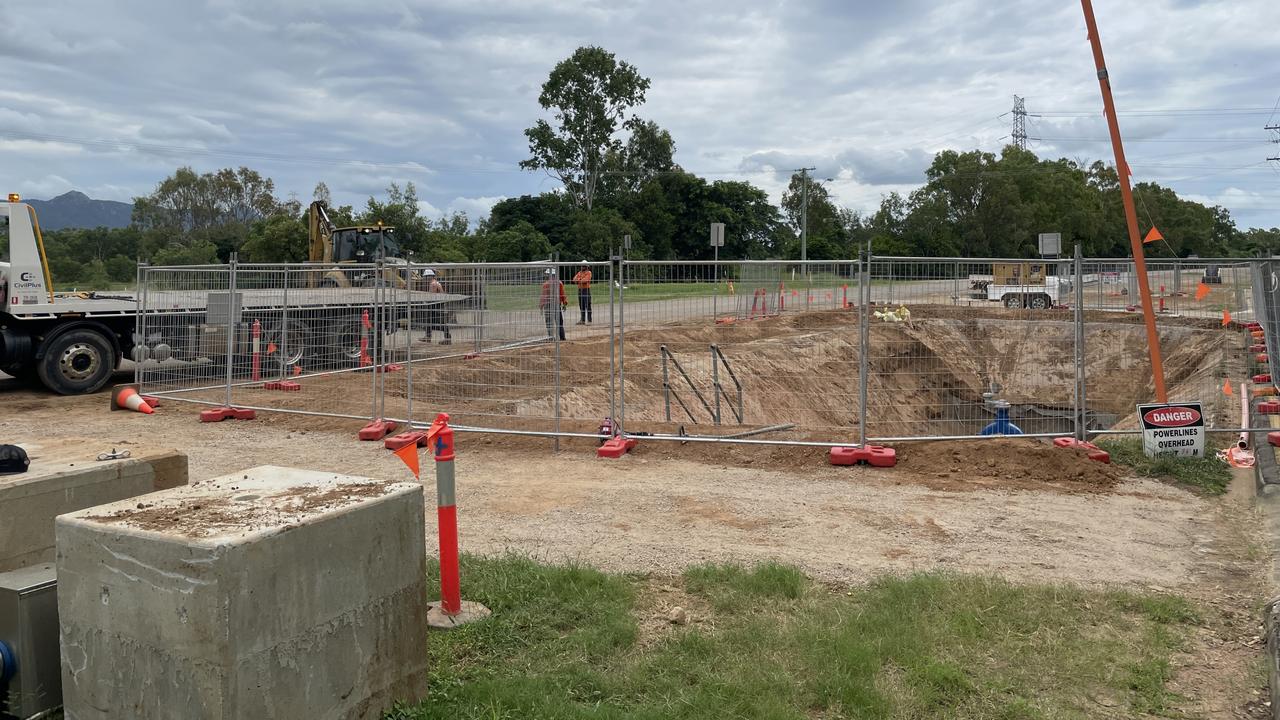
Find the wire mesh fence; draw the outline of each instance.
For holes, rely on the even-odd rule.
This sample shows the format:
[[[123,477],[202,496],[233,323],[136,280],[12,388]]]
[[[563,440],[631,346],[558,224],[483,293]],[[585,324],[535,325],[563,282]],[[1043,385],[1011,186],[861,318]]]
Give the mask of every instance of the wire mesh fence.
[[[633,261],[466,264],[270,265],[140,268],[137,374],[145,392],[186,401],[316,415],[422,424],[446,410],[462,428],[547,434],[595,434],[600,427],[667,438],[846,444],[904,439],[967,438],[1013,434],[1063,436],[1136,431],[1135,405],[1155,397],[1135,273],[1129,260],[1049,260],[874,257],[848,261]],[[1221,428],[1240,424],[1237,395],[1225,396],[1224,381],[1245,379],[1244,348],[1220,330],[1223,313],[1243,322],[1254,318],[1270,263],[1181,261],[1150,264],[1151,289],[1172,400],[1201,400]]]

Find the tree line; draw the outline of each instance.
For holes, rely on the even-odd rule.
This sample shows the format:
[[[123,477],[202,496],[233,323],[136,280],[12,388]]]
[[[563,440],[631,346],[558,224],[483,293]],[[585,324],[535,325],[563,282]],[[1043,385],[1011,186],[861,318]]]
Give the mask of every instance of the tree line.
[[[763,189],[739,180],[708,180],[682,169],[675,161],[676,143],[668,131],[636,114],[651,84],[636,68],[599,47],[583,47],[554,67],[538,100],[547,115],[525,131],[531,155],[520,167],[546,173],[560,182],[559,190],[501,200],[477,223],[458,211],[435,219],[421,216],[414,183],[392,184],[382,198],[369,197],[363,208],[332,205],[329,188],[321,181],[313,191],[339,226],[380,222],[396,227],[402,247],[424,262],[532,261],[557,254],[564,259],[603,259],[625,234],[632,237],[631,258],[710,259],[709,223],[726,224],[724,258],[799,259],[803,219],[807,214],[807,256],[811,259],[849,259],[868,246],[879,255],[994,257],[1033,257],[1040,232],[1061,232],[1064,248],[1080,242],[1086,256],[1127,257],[1129,245],[1115,169],[1101,162],[1084,165],[1071,159],[1045,159],[1010,145],[1000,153],[946,150],[935,155],[920,188],[908,194],[888,193],[872,213],[839,206],[823,183],[795,173],[777,206]],[[184,166],[136,201],[129,228],[68,229],[44,234],[50,269],[58,286],[98,287],[133,282],[138,260],[160,265],[226,262],[234,251],[244,262],[300,262],[308,259],[307,209],[298,200],[278,198],[273,180],[246,166],[203,174]],[[1252,256],[1280,251],[1280,228],[1239,230],[1225,207],[1197,204],[1156,183],[1138,183],[1134,189],[1142,231],[1155,225],[1166,239],[1145,248],[1150,257]]]

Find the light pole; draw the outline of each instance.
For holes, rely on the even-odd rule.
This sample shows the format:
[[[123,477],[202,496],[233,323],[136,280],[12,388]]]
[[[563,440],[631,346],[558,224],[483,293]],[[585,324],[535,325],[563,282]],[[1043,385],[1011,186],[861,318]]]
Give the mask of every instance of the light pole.
[[[807,256],[807,218],[808,196],[809,180],[808,171],[817,169],[812,167],[797,169],[801,173],[802,181],[802,200],[801,257],[803,272],[806,276],[808,275]],[[832,182],[834,178],[826,178],[820,182]]]

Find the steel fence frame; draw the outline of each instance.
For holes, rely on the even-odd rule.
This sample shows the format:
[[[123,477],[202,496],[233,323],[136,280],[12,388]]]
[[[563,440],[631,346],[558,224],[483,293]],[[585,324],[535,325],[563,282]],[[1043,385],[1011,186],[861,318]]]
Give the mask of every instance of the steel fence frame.
[[[1138,432],[1135,428],[1090,428],[1089,314],[1125,311],[1133,303],[1131,259],[1084,259],[1078,251],[1066,259],[862,256],[838,261],[723,260],[711,261],[628,260],[616,254],[607,261],[506,263],[375,263],[340,267],[343,272],[377,279],[349,302],[338,287],[321,293],[312,280],[327,268],[311,264],[244,264],[235,260],[225,265],[138,268],[136,378],[146,393],[197,404],[425,426],[436,411],[461,406],[459,432],[595,439],[593,409],[568,393],[594,397],[620,434],[664,441],[824,447],[922,440],[981,440],[992,436],[964,430],[982,423],[973,398],[945,411],[957,416],[920,421],[920,432],[873,432],[886,404],[904,401],[868,390],[902,366],[929,385],[934,353],[894,355],[893,341],[906,347],[918,341],[907,333],[887,343],[882,315],[898,306],[926,308],[949,304],[958,308],[955,324],[974,322],[993,301],[972,296],[977,269],[1028,262],[1056,267],[1071,287],[1053,302],[1070,308],[1071,316],[1053,315],[1064,347],[1070,345],[1070,387],[1061,418],[1045,420],[1050,429],[1025,436],[1089,438]],[[815,317],[830,319],[816,331],[834,344],[827,396],[847,419],[828,426],[800,426],[797,438],[751,437],[791,423],[786,414],[803,408],[805,393],[787,387],[798,379],[783,369],[766,378],[783,399],[775,408],[753,394],[763,377],[737,371],[727,355],[772,324],[803,323]],[[1200,258],[1149,262],[1162,305],[1173,314],[1213,315],[1187,301],[1187,280],[1216,265],[1236,320],[1258,319],[1272,344],[1280,326],[1280,296],[1271,261]],[[673,428],[668,356],[695,394],[704,375],[715,401],[704,426],[686,409],[696,427],[718,428],[727,420],[752,429],[726,435]],[[362,397],[292,399],[262,392],[264,382],[319,381],[364,372],[370,376]],[[157,348],[178,325],[197,336],[212,357],[189,361],[199,382],[183,385]],[[562,343],[566,323],[555,291],[579,266],[592,270],[592,279],[576,290],[582,318],[601,316],[608,326],[573,329],[572,343]],[[661,346],[661,382],[645,349],[668,327],[703,329],[712,340],[690,374],[691,351]],[[351,360],[354,320],[361,321],[359,363],[302,369],[303,359],[318,351],[290,330],[310,320],[331,343],[320,349]],[[645,404],[659,385],[669,413],[656,420]],[[427,268],[448,279],[442,294],[425,291]],[[473,359],[501,360],[501,369],[477,370],[465,366]],[[459,344],[439,353],[430,338],[443,326],[446,342]],[[1017,320],[1045,320],[1027,305],[1013,309]],[[762,413],[744,423],[744,393]],[[738,376],[737,407],[721,381]],[[1271,428],[1213,427],[1212,432],[1265,432]],[[222,343],[222,362],[208,346],[210,337]],[[429,351],[413,336],[425,330]],[[164,307],[176,291],[183,299]]]

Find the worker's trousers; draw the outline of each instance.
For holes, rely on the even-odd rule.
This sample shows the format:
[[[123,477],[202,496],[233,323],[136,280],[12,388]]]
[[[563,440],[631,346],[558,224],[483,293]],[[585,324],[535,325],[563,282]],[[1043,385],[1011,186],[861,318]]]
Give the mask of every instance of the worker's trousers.
[[[580,312],[580,322],[587,323],[592,323],[592,301],[590,288],[578,288],[578,304]]]
[[[554,337],[558,334],[559,339],[562,341],[566,340],[563,318],[563,314],[559,307],[544,307],[543,311],[546,328],[549,337]]]

